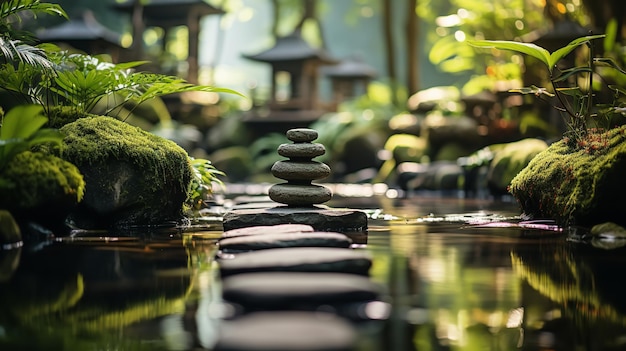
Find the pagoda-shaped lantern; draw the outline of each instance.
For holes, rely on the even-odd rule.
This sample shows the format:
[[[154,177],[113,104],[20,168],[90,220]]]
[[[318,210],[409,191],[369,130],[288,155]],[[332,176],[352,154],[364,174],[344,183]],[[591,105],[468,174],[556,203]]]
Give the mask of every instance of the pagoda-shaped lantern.
[[[324,74],[331,79],[333,97],[333,101],[335,105],[347,100],[363,95],[367,93],[367,87],[371,80],[377,76],[376,70],[372,67],[363,62],[359,57],[351,57],[343,60],[336,66],[328,67],[324,70]]]
[[[297,31],[287,36],[278,38],[274,46],[262,52],[252,55],[244,55],[244,57],[251,60],[270,64],[272,71],[271,94],[268,101],[269,113],[268,119],[273,121],[284,119],[289,120],[312,121],[326,111],[319,100],[318,91],[318,76],[320,65],[336,64],[335,60],[330,57],[325,50],[313,48],[301,37],[300,33]]]
[[[121,35],[107,28],[99,23],[91,11],[85,11],[80,17],[72,18],[68,21],[56,26],[51,27],[40,30],[36,33],[37,38],[42,42],[55,43],[62,46],[66,45],[89,54],[106,54],[110,55],[113,61],[116,62],[121,48]]]
[[[209,4],[203,0],[125,0],[114,5],[114,9],[131,14],[133,30],[133,49],[136,57],[133,59],[141,59],[143,54],[141,45],[143,33],[146,27],[157,27],[162,28],[165,33],[164,38],[167,38],[167,34],[172,28],[180,26],[186,26],[188,30],[188,56],[187,60],[188,66],[186,79],[193,83],[198,83],[198,56],[200,24],[202,18],[208,15],[215,14],[223,14],[224,11]],[[165,39],[163,45],[165,46],[166,42]]]

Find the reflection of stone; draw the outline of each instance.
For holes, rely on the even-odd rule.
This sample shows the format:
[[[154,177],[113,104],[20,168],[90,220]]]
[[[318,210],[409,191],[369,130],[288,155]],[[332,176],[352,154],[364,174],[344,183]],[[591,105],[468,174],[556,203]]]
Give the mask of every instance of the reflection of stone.
[[[250,235],[234,237],[220,240],[219,245],[220,250],[224,253],[230,253],[269,249],[274,248],[297,247],[336,247],[349,248],[353,241],[343,233],[325,232],[304,232],[282,233],[274,233],[269,230],[266,234],[260,235]]]
[[[292,206],[308,206],[323,203],[331,199],[332,195],[330,189],[320,185],[310,184],[313,180],[325,178],[330,174],[330,168],[325,164],[311,159],[325,153],[324,145],[311,143],[319,136],[315,130],[302,128],[288,130],[286,136],[294,144],[282,144],[278,149],[279,155],[290,158],[288,160],[278,161],[272,167],[271,171],[274,176],[281,179],[287,180],[287,183],[277,184],[271,187],[269,191],[269,196],[274,201]]]

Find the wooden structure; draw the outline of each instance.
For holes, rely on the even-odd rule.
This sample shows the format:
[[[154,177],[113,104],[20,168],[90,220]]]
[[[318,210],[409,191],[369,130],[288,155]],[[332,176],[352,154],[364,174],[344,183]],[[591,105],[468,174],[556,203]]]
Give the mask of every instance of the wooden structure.
[[[204,16],[225,13],[220,9],[215,7],[202,0],[150,0],[146,1],[136,0],[128,0],[115,4],[114,8],[122,12],[130,13],[132,19],[133,33],[133,44],[131,48],[133,53],[133,59],[143,59],[143,34],[146,27],[161,27],[165,33],[164,38],[167,38],[168,31],[175,27],[184,26],[188,27],[188,53],[187,58],[188,68],[186,78],[190,83],[198,83],[199,66],[198,62],[200,21]],[[166,39],[163,44],[165,47]]]
[[[331,79],[333,98],[333,103],[336,105],[344,101],[366,94],[368,85],[377,75],[376,70],[362,61],[362,60],[356,57],[352,57],[341,61],[338,65],[328,67],[324,70],[324,74]]]
[[[287,36],[278,38],[274,46],[262,52],[252,55],[243,55],[247,59],[271,65],[272,72],[271,93],[267,104],[268,112],[265,117],[254,113],[247,118],[251,121],[258,120],[269,122],[301,122],[300,127],[315,120],[328,109],[320,102],[318,91],[319,68],[323,65],[335,64],[338,62],[330,57],[325,50],[311,47],[301,36],[299,32],[295,32]],[[299,125],[296,123],[291,126]]]
[[[80,18],[73,18],[59,25],[43,29],[37,32],[36,35],[42,42],[54,43],[63,46],[67,46],[79,50],[88,54],[109,54],[114,62],[116,62],[122,48],[121,41],[121,35],[107,28],[98,22],[91,11],[85,11]]]

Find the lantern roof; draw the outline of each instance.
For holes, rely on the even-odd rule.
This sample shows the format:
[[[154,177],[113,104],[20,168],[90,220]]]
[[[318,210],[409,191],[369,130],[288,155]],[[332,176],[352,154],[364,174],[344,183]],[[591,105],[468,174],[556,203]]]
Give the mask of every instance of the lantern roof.
[[[203,0],[150,0],[146,1],[138,0],[122,0],[122,2],[114,3],[113,8],[123,12],[132,13],[135,5],[135,1],[141,1],[143,8],[143,16],[148,26],[163,26],[167,27],[172,26],[186,25],[188,21],[188,15],[191,13],[199,17],[214,14],[224,14],[223,10],[210,4]]]
[[[377,73],[375,69],[364,62],[363,62],[361,58],[355,56],[342,60],[338,64],[324,69],[324,74],[329,77],[333,78],[360,79],[372,79],[376,77]]]
[[[92,41],[101,40],[117,46],[121,46],[121,35],[107,28],[98,22],[91,11],[85,11],[81,17],[72,19],[59,25],[43,29],[36,33],[37,37],[42,41],[47,42],[61,42]]]
[[[244,57],[255,61],[273,63],[271,62],[290,61],[302,61],[312,59],[316,59],[328,64],[334,64],[338,62],[330,56],[326,51],[326,50],[314,48],[305,41],[297,31],[291,34],[283,37],[277,38],[275,45],[269,49],[253,55],[243,55]]]

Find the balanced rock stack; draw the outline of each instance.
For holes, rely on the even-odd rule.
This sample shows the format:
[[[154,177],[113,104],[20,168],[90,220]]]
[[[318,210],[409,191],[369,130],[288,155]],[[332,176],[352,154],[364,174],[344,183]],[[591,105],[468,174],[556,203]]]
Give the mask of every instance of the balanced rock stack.
[[[330,175],[330,168],[325,164],[312,159],[325,153],[324,145],[317,143],[311,143],[319,136],[316,130],[304,128],[289,129],[285,136],[294,143],[279,145],[278,154],[289,159],[276,162],[270,170],[275,177],[288,181],[286,183],[276,184],[269,189],[269,196],[273,201],[292,206],[311,206],[329,201],[332,196],[331,190],[321,185],[311,184],[315,180],[325,178]]]

